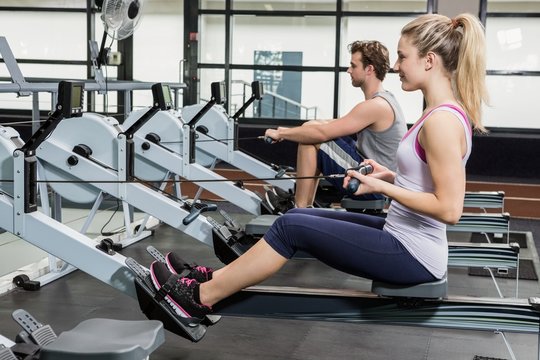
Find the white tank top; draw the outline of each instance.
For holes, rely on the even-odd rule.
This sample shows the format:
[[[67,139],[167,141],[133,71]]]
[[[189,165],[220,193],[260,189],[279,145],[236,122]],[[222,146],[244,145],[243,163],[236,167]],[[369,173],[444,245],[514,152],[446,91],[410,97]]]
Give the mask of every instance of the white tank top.
[[[430,217],[415,212],[396,201],[392,201],[388,213],[384,229],[398,239],[411,254],[432,274],[439,279],[447,272],[448,254],[448,248],[445,224]],[[394,184],[413,191],[424,192],[433,192],[435,187],[426,161],[424,151],[418,141],[418,134],[425,120],[436,111],[447,111],[453,113],[463,125],[467,141],[467,150],[462,162],[464,168],[470,155],[472,146],[472,129],[466,116],[460,108],[450,104],[443,104],[433,109],[422,117],[404,136],[398,148],[397,155],[398,167]]]

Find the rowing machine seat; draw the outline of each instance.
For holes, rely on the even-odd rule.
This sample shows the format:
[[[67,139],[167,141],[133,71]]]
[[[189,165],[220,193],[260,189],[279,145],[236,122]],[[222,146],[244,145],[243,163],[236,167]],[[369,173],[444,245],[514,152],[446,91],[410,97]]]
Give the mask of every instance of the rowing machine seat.
[[[414,285],[403,285],[393,284],[376,281],[372,281],[372,292],[380,296],[392,297],[415,298],[438,299],[446,297],[448,288],[447,275],[445,274],[443,278],[432,282],[422,283]]]
[[[82,322],[71,330],[61,333],[56,340],[42,348],[40,355],[40,360],[68,360],[72,359],[87,360],[101,359],[106,360],[142,360],[148,358],[151,353],[165,341],[163,325],[160,321],[153,320],[129,321],[106,319],[90,319]]]

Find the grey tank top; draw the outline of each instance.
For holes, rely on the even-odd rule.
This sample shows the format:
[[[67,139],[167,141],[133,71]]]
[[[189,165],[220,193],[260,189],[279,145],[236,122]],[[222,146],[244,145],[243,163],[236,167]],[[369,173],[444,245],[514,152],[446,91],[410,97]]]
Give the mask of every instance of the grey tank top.
[[[398,146],[400,142],[407,130],[406,122],[400,106],[392,93],[388,91],[382,91],[377,93],[372,97],[380,97],[387,101],[393,110],[394,114],[394,119],[393,123],[388,129],[379,132],[370,130],[369,128],[364,129],[357,134],[357,149],[362,156],[367,159],[373,159],[393,171],[397,170],[397,161],[396,154]]]

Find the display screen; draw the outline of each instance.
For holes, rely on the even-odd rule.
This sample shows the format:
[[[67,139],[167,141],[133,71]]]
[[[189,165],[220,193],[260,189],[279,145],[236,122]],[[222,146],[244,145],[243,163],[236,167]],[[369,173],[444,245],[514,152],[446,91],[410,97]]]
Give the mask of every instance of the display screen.
[[[171,106],[172,104],[171,92],[169,86],[167,85],[163,85],[162,88],[164,100],[166,106]]]
[[[71,98],[71,109],[73,110],[77,110],[82,109],[82,98],[83,90],[82,86],[75,85],[72,87]]]

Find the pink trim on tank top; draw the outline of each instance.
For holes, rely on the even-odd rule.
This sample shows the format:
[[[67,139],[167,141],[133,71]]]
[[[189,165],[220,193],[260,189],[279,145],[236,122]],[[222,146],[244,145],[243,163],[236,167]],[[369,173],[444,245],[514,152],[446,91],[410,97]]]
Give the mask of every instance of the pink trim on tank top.
[[[436,107],[423,116],[414,126],[410,128],[408,132],[404,135],[403,140],[430,115],[437,109],[444,107],[450,108],[458,112],[465,120],[468,126],[466,127],[468,130],[470,136],[472,136],[472,129],[470,125],[469,119],[463,111],[463,110],[456,106],[451,104],[443,104]],[[425,150],[423,149],[418,140],[418,133],[415,139],[415,151],[422,161],[426,162]]]

